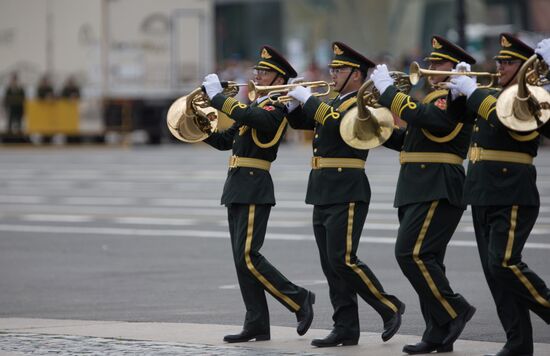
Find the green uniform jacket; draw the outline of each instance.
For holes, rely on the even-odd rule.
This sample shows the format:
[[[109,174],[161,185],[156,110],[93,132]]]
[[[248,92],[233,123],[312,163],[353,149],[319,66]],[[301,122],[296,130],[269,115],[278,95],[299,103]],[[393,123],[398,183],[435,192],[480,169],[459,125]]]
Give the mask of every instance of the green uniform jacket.
[[[234,124],[225,131],[212,133],[204,142],[220,150],[232,150],[233,155],[265,160],[271,162],[275,160],[282,135],[286,129],[286,107],[281,104],[271,104],[267,99],[258,104],[247,105],[239,102],[233,98],[218,94],[212,100],[212,107],[220,110],[235,120]],[[266,204],[275,205],[274,187],[270,172],[262,169],[242,167],[229,169],[220,204],[229,205],[233,203],[242,204]],[[272,142],[271,147],[262,148],[258,146]]]
[[[536,169],[535,165],[484,160],[485,161],[469,162],[464,191],[464,203],[479,206],[504,205],[529,205],[536,206],[540,205],[539,193],[536,184]],[[467,100],[463,96],[451,103],[448,108],[448,112],[458,120],[462,119],[475,122],[470,146],[493,150],[499,150],[525,153],[536,157],[540,139],[538,132],[524,133],[515,132],[502,125],[497,116],[496,109],[496,103],[499,92],[485,89],[477,89]]]
[[[317,97],[311,96],[301,109],[297,109],[288,115],[289,124],[296,129],[314,130],[313,145],[313,156],[329,158],[350,158],[366,160],[368,155],[368,150],[359,150],[347,145],[342,139],[339,131],[340,121],[348,110],[356,105],[356,92],[346,95],[343,99],[339,98],[332,101],[330,105],[321,101]],[[336,204],[360,201],[369,203],[371,194],[370,186],[364,169],[348,168],[325,168],[311,170],[309,177],[306,199],[306,204],[321,205]]]
[[[379,99],[379,103],[388,108],[408,124],[407,128],[395,129],[390,138],[384,145],[389,148],[399,151],[410,152],[433,152],[454,154],[466,159],[472,128],[472,123],[458,123],[445,112],[447,90],[441,90],[430,93],[424,100],[425,104],[417,102],[409,96],[402,93],[394,86],[390,86]],[[401,166],[395,195],[394,206],[398,207],[413,203],[425,202],[443,199],[447,199],[452,205],[462,206],[463,185],[465,178],[465,171],[463,165],[442,163],[406,163]]]

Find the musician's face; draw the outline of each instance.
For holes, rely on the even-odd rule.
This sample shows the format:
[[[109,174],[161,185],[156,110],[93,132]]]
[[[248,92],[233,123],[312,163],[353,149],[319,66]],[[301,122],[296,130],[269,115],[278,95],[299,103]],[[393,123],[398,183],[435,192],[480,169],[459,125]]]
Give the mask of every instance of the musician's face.
[[[436,61],[430,61],[429,69],[431,70],[444,71],[451,71],[454,67],[454,63],[450,61],[444,60],[440,60]],[[447,75],[434,75],[428,77],[429,82],[432,86],[438,83],[448,80],[449,76]]]
[[[277,80],[273,82],[277,76],[277,74],[275,71],[260,69],[255,69],[254,72],[254,80],[256,84],[256,85],[260,86],[277,85],[282,84]]]
[[[516,75],[523,62],[517,59],[499,59],[496,61],[497,69],[498,73],[500,73],[499,84],[504,87],[505,86],[509,86],[513,84],[517,83]]]

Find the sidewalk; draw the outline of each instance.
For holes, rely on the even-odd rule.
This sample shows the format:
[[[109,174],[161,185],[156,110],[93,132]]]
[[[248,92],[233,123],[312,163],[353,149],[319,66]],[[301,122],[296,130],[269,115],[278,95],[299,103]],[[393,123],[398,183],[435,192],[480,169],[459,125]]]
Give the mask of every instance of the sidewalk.
[[[135,322],[10,318],[0,318],[0,355],[19,356],[33,354],[80,355],[84,354],[103,355],[259,355],[365,355],[373,356],[402,355],[403,344],[419,342],[419,336],[397,335],[388,342],[383,344],[378,333],[361,333],[359,345],[355,346],[332,348],[315,348],[309,345],[312,338],[327,336],[328,330],[311,329],[304,337],[297,336],[295,328],[271,326],[271,341],[228,344],[222,342],[223,335],[240,331],[240,326],[204,324]],[[497,352],[503,344],[498,343],[462,340],[457,340],[453,356],[463,356],[482,355],[487,352]],[[550,355],[550,344],[535,344],[535,355]]]

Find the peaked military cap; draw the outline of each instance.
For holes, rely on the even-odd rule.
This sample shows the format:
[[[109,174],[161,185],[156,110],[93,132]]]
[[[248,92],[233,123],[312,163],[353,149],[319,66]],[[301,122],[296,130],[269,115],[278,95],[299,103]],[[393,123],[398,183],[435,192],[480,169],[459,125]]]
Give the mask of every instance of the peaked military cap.
[[[431,44],[432,46],[432,51],[424,60],[434,61],[447,60],[453,62],[457,64],[460,62],[465,62],[469,64],[475,64],[476,60],[461,47],[438,35],[433,35]]]
[[[261,49],[260,53],[260,57],[257,64],[253,67],[256,69],[261,69],[274,71],[286,78],[294,78],[297,76],[297,72],[295,70],[285,58],[273,48],[265,44]]]
[[[520,59],[525,61],[534,54],[534,49],[523,42],[511,34],[509,33],[500,33],[500,42],[501,48],[498,54],[493,59]]]
[[[345,44],[341,42],[335,42],[332,44],[333,54],[333,58],[329,66],[333,68],[338,67],[342,67],[347,66],[359,69],[360,71],[367,72],[369,68],[374,67],[375,63]]]

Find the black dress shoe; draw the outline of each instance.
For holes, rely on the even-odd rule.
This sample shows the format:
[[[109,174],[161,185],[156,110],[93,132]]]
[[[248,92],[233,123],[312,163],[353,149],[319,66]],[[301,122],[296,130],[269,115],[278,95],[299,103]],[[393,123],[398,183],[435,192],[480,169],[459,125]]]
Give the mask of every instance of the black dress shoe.
[[[500,351],[495,354],[486,354],[483,356],[533,356],[533,353],[519,353],[511,351],[505,348],[502,348]]]
[[[315,294],[309,290],[308,293],[303,304],[300,309],[296,313],[296,317],[298,322],[297,329],[297,333],[301,336],[307,332],[311,325],[314,316],[313,305],[315,302]]]
[[[443,341],[443,344],[451,344],[455,342],[458,338],[462,332],[466,324],[472,317],[476,311],[476,307],[470,306],[466,311],[459,315],[453,320],[449,324],[449,332]]]
[[[453,352],[453,344],[448,344],[444,345],[442,344],[438,344],[422,341],[413,345],[407,345],[403,347],[403,352],[409,354],[426,354],[435,351],[438,353]]]
[[[341,345],[346,346],[355,345],[359,344],[358,343],[359,336],[353,336],[341,335],[334,331],[330,331],[332,332],[326,337],[322,339],[313,339],[311,343],[312,346],[321,347],[333,347]]]
[[[384,330],[381,336],[383,341],[385,342],[392,338],[399,329],[401,325],[402,319],[401,315],[404,313],[405,309],[405,304],[403,303],[402,302],[398,310],[390,320],[384,323]]]
[[[247,342],[253,339],[257,341],[265,341],[270,340],[270,331],[251,331],[244,329],[238,334],[228,335],[224,336],[223,341],[228,343],[232,343]]]

